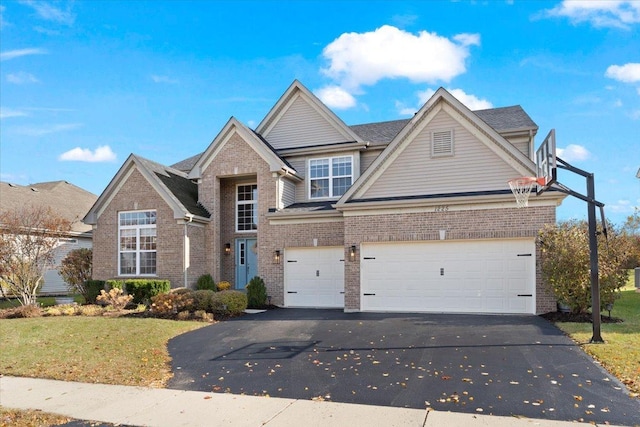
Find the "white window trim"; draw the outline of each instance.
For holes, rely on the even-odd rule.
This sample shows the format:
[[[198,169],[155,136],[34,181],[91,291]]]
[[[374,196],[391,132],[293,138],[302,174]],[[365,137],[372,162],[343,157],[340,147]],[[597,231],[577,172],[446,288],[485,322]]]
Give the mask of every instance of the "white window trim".
[[[158,255],[157,244],[155,251],[149,251],[147,250],[141,251],[139,247],[140,245],[140,229],[145,228],[152,228],[156,229],[156,240],[157,238],[157,211],[154,209],[148,209],[144,210],[138,210],[122,211],[118,212],[117,223],[118,230],[117,249],[117,265],[118,277],[157,277],[158,265],[157,266]],[[132,225],[120,226],[120,215],[128,213],[138,213],[141,212],[156,212],[156,224]],[[156,273],[152,274],[139,274],[140,270],[140,256],[137,256],[142,252],[156,252]],[[121,229],[132,229],[136,230],[136,251],[121,251]],[[135,266],[136,273],[132,274],[123,274],[121,271],[121,253],[136,253],[136,268]]]
[[[326,156],[309,158],[306,165],[307,187],[307,196],[308,200],[332,200],[330,199],[338,200],[343,195],[333,196],[333,178],[351,177],[351,184],[352,186],[356,179],[356,168],[354,155],[350,154],[346,154],[344,155]],[[325,178],[312,178],[315,179],[329,179],[329,196],[325,197],[311,197],[311,183],[312,179],[310,174],[311,162],[318,160],[329,160],[329,176]],[[333,159],[337,158],[351,158],[351,175],[345,175],[333,176]],[[348,189],[344,192],[348,191]]]
[[[431,157],[433,158],[446,157],[450,157],[454,156],[455,144],[454,133],[454,129],[436,129],[431,132]],[[450,149],[448,152],[436,153],[435,150],[435,146],[434,142],[435,134],[439,133],[449,133],[450,137]]]
[[[247,182],[243,183],[236,184],[235,192],[234,196],[235,202],[234,206],[235,206],[234,212],[235,222],[235,229],[236,233],[246,234],[247,233],[257,233],[259,225],[258,206],[257,182]],[[239,230],[238,217],[238,206],[241,204],[255,204],[254,215],[256,215],[256,229],[248,230]],[[240,202],[238,199],[238,187],[243,186],[248,186],[250,185],[256,185],[256,200],[251,200],[250,203],[248,201],[244,201]]]

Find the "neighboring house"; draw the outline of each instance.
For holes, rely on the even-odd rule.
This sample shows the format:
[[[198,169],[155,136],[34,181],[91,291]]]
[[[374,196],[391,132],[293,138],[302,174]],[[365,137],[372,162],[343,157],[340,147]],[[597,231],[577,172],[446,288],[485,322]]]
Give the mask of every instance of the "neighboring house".
[[[264,278],[272,303],[287,307],[337,307],[349,311],[400,311],[502,313],[540,313],[556,309],[554,297],[543,289],[538,263],[537,231],[548,223],[556,223],[555,209],[565,195],[551,191],[530,199],[528,209],[518,209],[506,182],[510,178],[535,175],[534,140],[538,127],[519,105],[473,112],[441,87],[411,119],[348,126],[298,81],[294,81],[254,131],[232,117],[203,153],[167,167],[131,154],[84,220],[94,228],[94,277],[101,279],[128,277],[158,277],[170,279],[173,287],[192,286],[201,274],[211,273],[216,281],[228,280],[241,290],[255,274]]]
[[[56,249],[55,258],[55,266],[44,274],[44,282],[40,290],[39,295],[60,295],[68,293],[67,285],[59,274],[57,268],[62,260],[71,250],[79,248],[92,248],[91,226],[82,223],[82,219],[97,200],[97,196],[85,190],[65,181],[54,181],[32,184],[27,186],[23,186],[5,182],[0,182],[0,210],[5,211],[25,207],[49,207],[57,214],[72,223],[70,232],[67,237],[59,239],[59,245]]]

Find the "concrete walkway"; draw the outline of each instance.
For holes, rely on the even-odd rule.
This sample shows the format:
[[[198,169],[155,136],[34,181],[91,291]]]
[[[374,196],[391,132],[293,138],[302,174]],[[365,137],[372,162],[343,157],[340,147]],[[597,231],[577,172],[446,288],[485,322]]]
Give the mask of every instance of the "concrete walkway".
[[[424,426],[472,427],[481,426],[506,427],[528,427],[535,426],[566,427],[579,425],[592,426],[592,424],[470,414],[317,401],[249,396],[179,390],[81,383],[3,376],[0,380],[0,405],[7,408],[32,409],[59,414],[78,419],[136,426],[245,426],[250,427],[319,426]]]

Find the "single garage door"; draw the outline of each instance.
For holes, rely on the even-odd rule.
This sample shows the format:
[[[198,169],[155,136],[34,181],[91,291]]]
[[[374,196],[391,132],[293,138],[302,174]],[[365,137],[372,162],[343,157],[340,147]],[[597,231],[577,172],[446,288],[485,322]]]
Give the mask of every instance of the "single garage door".
[[[285,248],[285,278],[285,305],[289,307],[344,308],[344,247],[314,247],[312,248]]]
[[[367,244],[361,244],[361,303],[363,311],[449,312],[472,313],[535,313],[535,244],[532,238],[508,240],[403,242]]]

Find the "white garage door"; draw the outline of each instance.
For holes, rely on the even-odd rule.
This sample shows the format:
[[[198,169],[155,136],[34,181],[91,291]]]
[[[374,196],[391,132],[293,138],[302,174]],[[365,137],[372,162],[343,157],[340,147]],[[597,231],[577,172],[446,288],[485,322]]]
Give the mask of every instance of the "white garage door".
[[[506,240],[413,242],[361,244],[361,303],[363,311],[451,312],[472,313],[535,313],[535,242],[531,239]]]
[[[315,247],[313,248],[291,248],[285,249],[285,305],[290,307],[344,308],[344,247]]]

